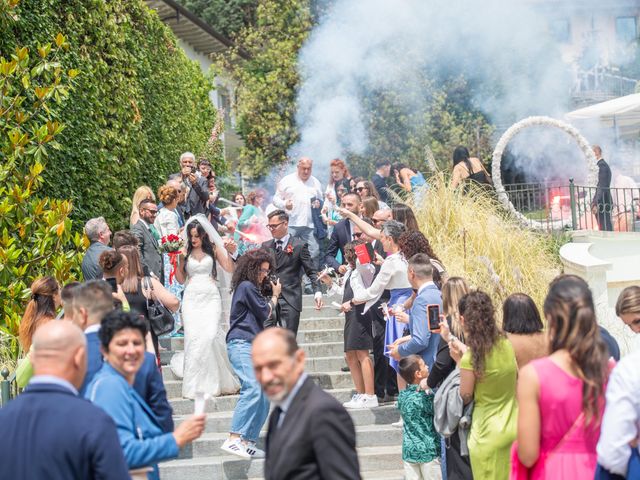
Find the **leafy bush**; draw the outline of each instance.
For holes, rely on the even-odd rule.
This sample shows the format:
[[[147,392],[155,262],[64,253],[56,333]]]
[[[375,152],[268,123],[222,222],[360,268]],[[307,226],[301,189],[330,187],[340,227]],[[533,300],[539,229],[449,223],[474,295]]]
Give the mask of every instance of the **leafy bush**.
[[[59,119],[66,127],[59,140],[62,150],[52,152],[44,176],[47,193],[54,198],[72,199],[74,207],[72,216],[82,222],[93,216],[104,215],[113,229],[127,226],[131,195],[139,185],[148,184],[155,190],[165,181],[167,175],[177,171],[179,154],[187,150],[199,153],[204,149],[216,120],[216,113],[208,97],[214,83],[203,75],[198,64],[188,59],[170,29],[140,0],[115,1],[91,0],[22,0],[18,8],[18,22],[3,26],[0,37],[0,53],[14,51],[16,45],[39,45],[61,32],[66,35],[70,48],[60,54],[60,64],[79,70],[74,97],[59,111]],[[222,156],[219,148],[214,158],[209,158],[217,171],[225,171]]]
[[[43,182],[42,174],[49,155],[61,147],[57,140],[65,126],[55,119],[62,104],[69,94],[69,81],[79,73],[74,70],[64,71],[58,59],[69,46],[64,36],[58,33],[54,44],[46,43],[35,49],[19,46],[9,58],[0,57],[0,151],[3,155],[0,167],[0,296],[2,303],[2,321],[0,325],[0,354],[5,357],[7,353],[15,360],[20,350],[16,340],[25,297],[32,280],[43,275],[54,275],[61,283],[74,275],[80,260],[79,252],[82,242],[80,234],[71,232],[71,203],[66,200],[54,200],[40,195]]]

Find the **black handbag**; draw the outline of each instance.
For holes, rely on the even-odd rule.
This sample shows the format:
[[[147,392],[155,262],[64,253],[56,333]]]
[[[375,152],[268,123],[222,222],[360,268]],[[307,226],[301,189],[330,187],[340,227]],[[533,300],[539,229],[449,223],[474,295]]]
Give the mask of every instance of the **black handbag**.
[[[164,306],[157,298],[155,298],[153,286],[149,277],[144,277],[144,287],[150,291],[149,296],[146,297],[147,313],[151,328],[157,337],[173,331],[175,323],[175,319],[171,311]]]

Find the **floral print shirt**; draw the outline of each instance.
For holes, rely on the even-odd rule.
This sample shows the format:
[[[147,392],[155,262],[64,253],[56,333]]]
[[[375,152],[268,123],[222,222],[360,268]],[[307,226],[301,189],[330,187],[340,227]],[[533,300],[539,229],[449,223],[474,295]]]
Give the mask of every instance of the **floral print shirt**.
[[[398,399],[398,406],[404,423],[403,434],[402,457],[404,461],[412,463],[425,463],[430,462],[440,457],[440,438],[433,424],[434,408],[433,404],[434,394],[418,390],[418,385],[408,385],[406,389],[400,392]]]

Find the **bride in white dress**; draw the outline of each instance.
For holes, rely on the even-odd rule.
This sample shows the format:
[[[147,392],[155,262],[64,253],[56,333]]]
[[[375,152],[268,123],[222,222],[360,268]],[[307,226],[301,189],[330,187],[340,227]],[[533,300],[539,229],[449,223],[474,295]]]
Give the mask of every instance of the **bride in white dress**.
[[[186,251],[181,255],[176,273],[177,280],[185,285],[182,303],[182,316],[184,328],[184,361],[177,353],[172,359],[171,364],[174,372],[183,378],[183,397],[194,399],[197,391],[209,396],[236,393],[241,385],[234,374],[227,355],[225,338],[226,334],[222,324],[222,312],[220,292],[216,283],[217,271],[223,269],[229,272],[233,271],[233,263],[221,239],[209,221],[202,215],[197,215],[189,220],[185,226],[186,237],[185,246]]]

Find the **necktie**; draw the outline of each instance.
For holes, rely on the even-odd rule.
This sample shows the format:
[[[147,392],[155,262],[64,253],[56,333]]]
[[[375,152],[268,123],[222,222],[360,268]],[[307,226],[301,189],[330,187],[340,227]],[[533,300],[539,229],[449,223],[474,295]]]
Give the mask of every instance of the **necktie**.
[[[150,224],[150,230],[152,234],[156,241],[160,241],[161,237],[159,233],[153,224]]]
[[[276,243],[276,250],[278,251],[282,251],[283,243],[283,241],[281,240],[277,240]]]
[[[274,415],[273,422],[273,427],[274,431],[278,429],[279,425],[280,418],[282,413],[282,409],[279,406],[274,409],[273,417]]]

